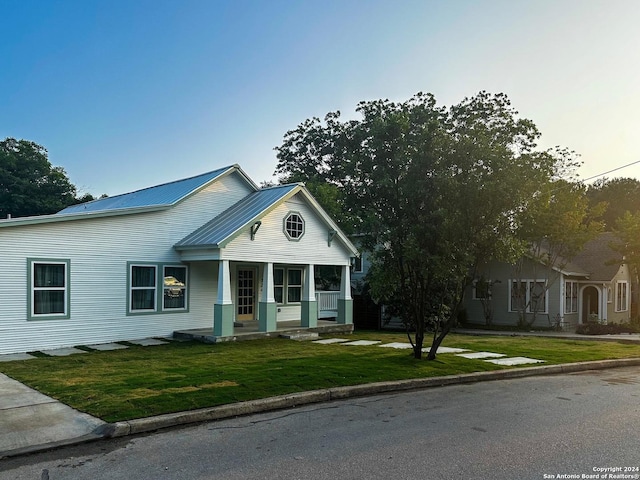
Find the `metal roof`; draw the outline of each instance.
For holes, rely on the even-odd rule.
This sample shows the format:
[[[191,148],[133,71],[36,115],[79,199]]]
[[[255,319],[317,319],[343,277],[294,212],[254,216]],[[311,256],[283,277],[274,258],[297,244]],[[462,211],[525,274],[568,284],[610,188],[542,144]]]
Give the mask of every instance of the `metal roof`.
[[[250,223],[257,220],[278,203],[294,194],[303,187],[299,184],[288,184],[259,190],[252,193],[178,242],[175,248],[218,247],[241,229]]]
[[[232,169],[237,168],[236,166],[229,166],[196,176],[115,196],[96,200],[67,207],[55,215],[62,215],[101,212],[117,210],[154,207],[169,206],[176,203],[220,176]]]

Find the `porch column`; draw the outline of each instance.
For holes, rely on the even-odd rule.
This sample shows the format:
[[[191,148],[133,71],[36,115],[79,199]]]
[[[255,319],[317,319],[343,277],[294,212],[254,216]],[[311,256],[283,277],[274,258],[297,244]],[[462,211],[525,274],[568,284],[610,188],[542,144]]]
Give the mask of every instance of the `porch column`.
[[[305,328],[313,328],[317,327],[318,315],[317,303],[315,295],[315,285],[314,264],[308,264],[305,270],[305,276],[303,284],[303,294],[301,302],[301,326]]]
[[[274,296],[274,286],[273,263],[268,263],[264,264],[262,292],[259,304],[259,332],[272,332],[277,330],[277,305]]]
[[[231,297],[230,269],[228,260],[219,260],[219,267],[216,304],[214,304],[214,323],[213,330],[214,336],[229,336],[233,335],[234,327],[233,323],[234,315],[234,306]]]
[[[342,268],[340,292],[338,300],[338,306],[337,323],[342,324],[353,324],[353,301],[351,296],[350,265],[343,265]]]

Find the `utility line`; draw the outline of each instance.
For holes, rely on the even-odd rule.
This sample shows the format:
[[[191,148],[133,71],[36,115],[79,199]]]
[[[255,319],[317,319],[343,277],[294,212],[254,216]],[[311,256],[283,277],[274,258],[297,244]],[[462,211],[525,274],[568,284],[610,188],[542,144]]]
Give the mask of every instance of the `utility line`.
[[[636,164],[640,163],[640,160],[638,160],[633,162],[616,168],[603,173],[598,174],[588,178],[579,180],[582,182],[585,182],[594,179],[608,174]]]

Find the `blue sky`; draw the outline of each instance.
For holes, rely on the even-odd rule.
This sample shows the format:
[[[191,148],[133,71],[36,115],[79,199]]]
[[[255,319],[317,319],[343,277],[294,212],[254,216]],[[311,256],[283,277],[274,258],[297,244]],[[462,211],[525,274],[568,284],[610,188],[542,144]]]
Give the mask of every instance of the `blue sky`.
[[[581,154],[584,165],[579,173],[585,178],[640,159],[640,2],[635,0],[421,1],[330,0],[318,1],[176,1],[0,0],[0,137],[26,138],[47,147],[51,163],[65,168],[72,182],[84,192],[113,195],[197,174],[238,162],[256,182],[270,179],[276,165],[274,147],[281,144],[285,132],[310,117],[338,110],[351,119],[358,101],[385,98],[401,102],[420,91],[434,93],[440,105],[452,105],[482,90],[506,93],[522,116],[534,120],[543,134],[541,147],[565,146]],[[640,164],[609,175],[640,177]]]

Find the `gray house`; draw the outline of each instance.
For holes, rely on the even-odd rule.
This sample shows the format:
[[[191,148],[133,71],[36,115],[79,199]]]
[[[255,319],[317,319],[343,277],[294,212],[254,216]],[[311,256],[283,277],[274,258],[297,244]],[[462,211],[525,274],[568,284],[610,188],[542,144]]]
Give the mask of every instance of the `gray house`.
[[[631,315],[631,294],[632,278],[628,264],[614,260],[620,256],[610,246],[616,241],[613,233],[603,233],[585,245],[582,251],[569,262],[558,262],[561,266],[549,268],[531,259],[525,259],[519,269],[505,263],[493,262],[481,268],[481,276],[466,292],[465,306],[467,321],[472,324],[484,324],[488,321],[496,325],[518,325],[519,315],[524,314],[529,322],[535,319],[533,326],[547,327],[552,326],[573,326],[590,321],[597,321],[601,323],[614,323],[629,322]]]

